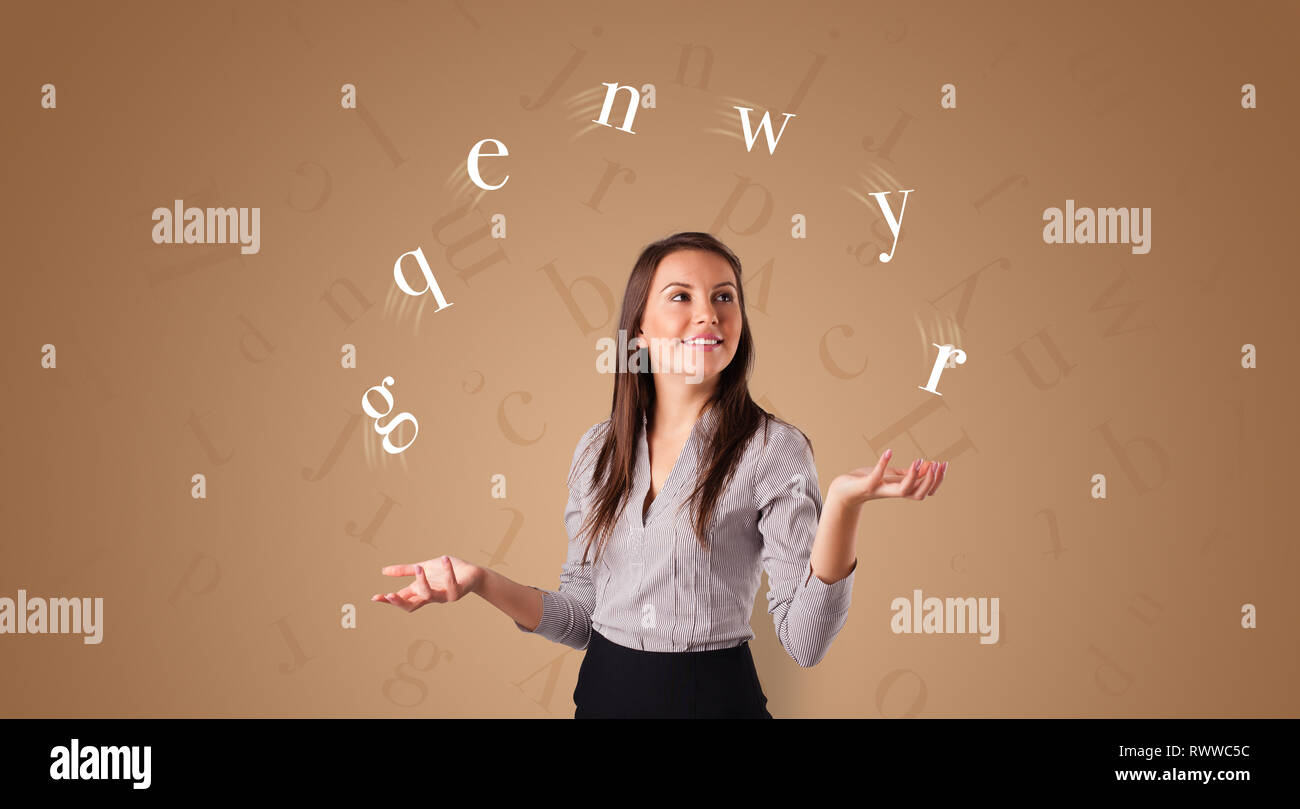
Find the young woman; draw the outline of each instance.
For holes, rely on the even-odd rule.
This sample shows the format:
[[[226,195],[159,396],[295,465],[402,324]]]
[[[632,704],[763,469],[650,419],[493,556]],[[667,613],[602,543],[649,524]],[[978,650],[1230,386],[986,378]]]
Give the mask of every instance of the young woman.
[[[898,498],[922,499],[938,491],[947,465],[918,459],[907,469],[887,468],[888,449],[873,468],[860,468],[833,479],[822,502],[811,444],[801,431],[758,407],[747,388],[755,351],[745,311],[741,264],[731,250],[709,234],[686,231],[647,246],[634,266],[625,291],[619,327],[639,351],[616,376],[610,418],[586,430],[573,454],[565,519],[570,544],[557,591],[521,585],[492,570],[450,556],[383,568],[384,575],[416,577],[397,593],[372,596],[409,611],[476,593],[511,617],[519,629],[577,649],[586,649],[574,695],[577,717],[770,717],[748,646],[751,612],[763,569],[769,574],[768,609],[782,645],[800,667],[818,664],[847,619],[856,564],[856,529],[862,505],[871,499]]]

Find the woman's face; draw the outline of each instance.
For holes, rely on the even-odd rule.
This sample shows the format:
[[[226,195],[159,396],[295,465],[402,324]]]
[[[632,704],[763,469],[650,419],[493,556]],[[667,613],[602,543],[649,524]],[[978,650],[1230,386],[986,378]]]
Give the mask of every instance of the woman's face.
[[[661,259],[651,284],[638,336],[651,351],[652,367],[658,373],[683,373],[690,382],[708,381],[723,371],[735,355],[742,328],[742,318],[735,275],[729,262],[720,255],[706,250],[686,249],[673,252]],[[701,336],[722,341],[715,344],[699,341]]]

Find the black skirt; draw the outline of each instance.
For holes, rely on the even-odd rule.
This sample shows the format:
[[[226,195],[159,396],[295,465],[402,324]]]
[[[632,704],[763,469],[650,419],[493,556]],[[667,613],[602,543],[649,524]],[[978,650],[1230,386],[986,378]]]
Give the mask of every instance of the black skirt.
[[[575,718],[771,718],[747,641],[733,648],[690,652],[658,652],[633,649],[616,644],[593,630],[580,670],[574,696],[576,707]]]

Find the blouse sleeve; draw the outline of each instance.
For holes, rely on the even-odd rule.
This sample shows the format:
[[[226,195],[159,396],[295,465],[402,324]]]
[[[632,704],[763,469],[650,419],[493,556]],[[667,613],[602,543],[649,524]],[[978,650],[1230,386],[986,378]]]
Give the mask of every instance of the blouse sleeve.
[[[779,641],[800,667],[811,667],[821,661],[847,620],[857,563],[845,578],[828,585],[812,573],[810,558],[823,506],[814,458],[801,432],[775,423],[769,426],[767,445],[763,448],[756,473],[755,492],[759,531],[763,542],[762,563],[769,576],[768,605]]]
[[[566,558],[561,571],[559,589],[554,591],[533,587],[542,593],[543,611],[537,629],[530,630],[515,621],[520,631],[536,634],[554,642],[580,650],[585,649],[590,641],[591,619],[595,606],[595,590],[591,554],[584,563],[583,558],[584,541],[579,541],[578,534],[582,522],[595,452],[591,452],[581,470],[575,474],[578,464],[583,461],[584,452],[602,426],[598,424],[589,429],[579,441],[574,453],[569,472],[569,495],[564,514],[564,523],[569,540]]]

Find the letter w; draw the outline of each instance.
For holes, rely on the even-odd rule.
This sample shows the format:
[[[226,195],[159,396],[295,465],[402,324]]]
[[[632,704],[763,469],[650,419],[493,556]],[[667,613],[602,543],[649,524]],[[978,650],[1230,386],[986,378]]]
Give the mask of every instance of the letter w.
[[[796,114],[784,113],[785,119],[782,124],[781,131],[773,137],[770,119],[770,112],[765,112],[760,122],[760,128],[766,136],[769,147],[769,153],[772,155],[789,119],[795,117]],[[751,152],[757,136],[752,130],[748,114],[753,108],[734,106],[733,108],[741,111],[741,115],[744,137],[746,141],[747,151]]]

